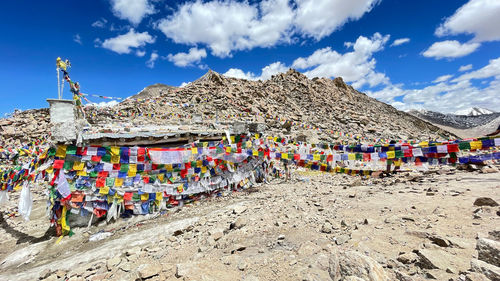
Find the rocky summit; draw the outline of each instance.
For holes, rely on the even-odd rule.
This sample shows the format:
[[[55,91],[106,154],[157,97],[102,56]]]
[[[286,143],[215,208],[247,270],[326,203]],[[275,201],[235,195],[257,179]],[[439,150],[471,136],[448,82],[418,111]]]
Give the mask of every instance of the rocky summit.
[[[128,98],[116,105],[107,107],[86,106],[87,120],[96,130],[103,126],[111,124],[129,123],[133,125],[154,124],[163,124],[189,122],[197,116],[209,126],[216,121],[257,121],[266,123],[270,133],[287,134],[298,137],[303,136],[313,142],[351,140],[355,137],[362,137],[367,142],[372,142],[377,139],[412,139],[425,140],[439,138],[453,138],[454,135],[429,123],[374,99],[348,85],[339,77],[335,79],[319,78],[309,79],[304,75],[290,68],[288,72],[275,75],[265,81],[253,81],[226,77],[213,71],[209,71],[199,79],[179,88],[160,84],[149,86],[136,95]],[[1,120],[0,141],[4,143],[23,142],[44,136],[48,133],[48,109],[39,109],[17,112],[12,117]]]

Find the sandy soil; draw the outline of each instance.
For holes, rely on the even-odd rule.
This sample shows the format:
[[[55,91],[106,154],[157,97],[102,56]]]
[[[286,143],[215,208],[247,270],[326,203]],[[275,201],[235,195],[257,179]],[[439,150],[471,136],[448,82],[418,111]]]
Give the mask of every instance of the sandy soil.
[[[446,166],[441,172],[405,173],[389,178],[362,180],[356,177],[296,171],[291,182],[274,181],[249,190],[207,200],[157,216],[143,216],[88,228],[74,228],[75,234],[56,243],[45,216],[45,199],[42,191],[35,191],[35,208],[29,222],[25,222],[19,217],[7,217],[7,212],[14,209],[17,198],[12,198],[9,206],[1,208],[3,215],[0,232],[0,280],[145,280],[332,280],[332,253],[343,253],[352,250],[369,257],[369,267],[380,266],[390,280],[458,280],[470,267],[470,261],[477,257],[476,238],[500,229],[499,207],[479,207],[472,205],[477,197],[487,197],[500,201],[500,174],[497,169],[489,173],[459,171]],[[111,233],[110,237],[97,241],[88,241],[99,230]],[[375,277],[365,280],[381,280]]]

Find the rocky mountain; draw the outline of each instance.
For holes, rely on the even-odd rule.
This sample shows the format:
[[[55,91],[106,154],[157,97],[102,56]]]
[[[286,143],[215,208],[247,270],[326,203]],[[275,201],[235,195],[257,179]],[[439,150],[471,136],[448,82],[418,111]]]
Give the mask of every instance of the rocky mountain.
[[[88,122],[98,129],[102,125],[113,123],[148,124],[160,124],[190,122],[195,115],[209,126],[216,120],[223,121],[250,121],[265,122],[272,133],[306,137],[310,140],[325,141],[353,140],[353,136],[364,137],[367,143],[379,138],[392,139],[421,139],[454,137],[452,134],[414,116],[398,110],[389,105],[378,101],[356,90],[343,82],[342,78],[331,79],[319,78],[308,79],[305,75],[291,69],[286,73],[281,73],[265,81],[252,81],[227,77],[212,71],[207,72],[204,76],[182,88],[171,87],[163,84],[157,84],[147,87],[138,94],[112,107],[86,107]],[[40,130],[47,132],[48,112],[45,108],[21,113],[4,120],[0,133],[2,143],[11,142],[13,137],[25,141],[40,135]],[[132,98],[152,98],[141,102]],[[13,135],[11,130],[20,130],[19,135]],[[188,108],[175,105],[189,103]],[[31,130],[29,126],[35,126],[37,130]]]
[[[127,99],[142,99],[149,98],[149,97],[162,95],[167,92],[171,90],[175,89],[178,87],[170,86],[165,84],[159,83],[158,83],[148,86],[135,95],[132,96]]]
[[[475,115],[468,115],[446,114],[441,113],[432,111],[422,110],[409,110],[408,113],[422,119],[430,122],[434,124],[446,126],[458,129],[468,129],[476,127],[485,125],[500,117],[500,113],[495,113]],[[470,111],[471,114],[479,112],[478,110],[474,110],[474,112]]]
[[[453,113],[456,115],[459,115],[474,116],[492,114],[497,112],[485,108],[473,107],[471,108],[465,109],[463,110],[459,110]]]

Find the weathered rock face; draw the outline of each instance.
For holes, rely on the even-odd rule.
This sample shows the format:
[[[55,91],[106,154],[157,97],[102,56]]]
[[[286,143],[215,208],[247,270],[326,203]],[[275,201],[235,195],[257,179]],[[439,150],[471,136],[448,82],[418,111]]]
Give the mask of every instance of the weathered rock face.
[[[369,138],[424,139],[439,137],[435,132],[440,131],[443,136],[452,136],[427,122],[398,110],[357,91],[338,78],[334,80],[323,78],[309,79],[304,75],[292,69],[285,73],[279,74],[266,81],[252,81],[225,77],[217,73],[210,71],[199,79],[181,88],[172,87],[161,84],[155,84],[146,88],[138,94],[112,107],[101,108],[95,107],[86,107],[87,118],[89,123],[96,127],[105,124],[120,122],[129,122],[133,124],[165,124],[175,122],[190,121],[193,116],[200,116],[207,125],[214,122],[216,114],[220,121],[253,121],[266,122],[273,133],[309,136],[319,134],[319,140],[349,140],[349,137],[328,133],[332,131],[352,134]],[[22,143],[38,137],[44,137],[49,133],[48,109],[39,109],[20,112],[9,118],[0,120],[0,142],[14,145],[18,141]],[[179,104],[190,103],[189,107],[171,106],[168,103]],[[136,100],[154,97],[154,101]]]
[[[335,252],[331,254],[329,261],[330,261],[329,272],[330,276],[334,281],[341,280],[356,280],[379,281],[388,280],[390,279],[380,264],[371,258],[355,251],[349,251],[345,252]]]
[[[478,251],[478,259],[496,266],[499,267],[500,265],[500,242],[492,240],[485,238],[479,238],[477,242],[476,248]]]

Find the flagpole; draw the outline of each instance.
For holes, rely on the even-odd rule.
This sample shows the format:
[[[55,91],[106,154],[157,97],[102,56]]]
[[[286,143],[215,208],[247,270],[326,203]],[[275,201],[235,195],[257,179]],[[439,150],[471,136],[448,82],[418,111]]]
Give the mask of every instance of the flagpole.
[[[58,99],[61,99],[60,86],[60,80],[59,67],[56,68],[57,74],[57,83],[58,95]]]

